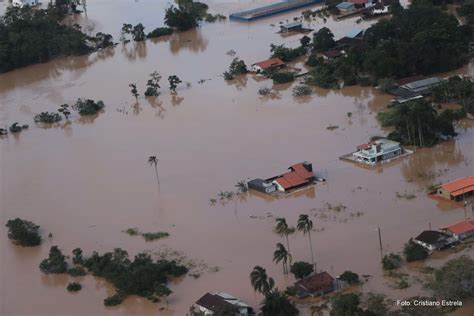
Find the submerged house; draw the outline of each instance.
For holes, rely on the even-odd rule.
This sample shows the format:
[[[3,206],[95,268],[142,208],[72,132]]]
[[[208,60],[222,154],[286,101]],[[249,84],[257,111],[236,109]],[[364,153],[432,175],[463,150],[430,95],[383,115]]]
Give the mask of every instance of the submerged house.
[[[38,0],[13,0],[12,3],[15,7],[16,6],[22,7],[26,5],[32,6],[39,5],[40,3],[40,1]]]
[[[447,226],[442,228],[441,230],[452,236],[457,240],[462,240],[474,236],[474,220],[465,220],[449,226]]]
[[[262,61],[252,64],[251,68],[253,72],[259,73],[284,67],[286,65],[285,64],[281,59],[277,58],[273,58],[266,60]]]
[[[430,230],[426,230],[413,239],[414,242],[424,247],[430,251],[438,250],[446,248],[453,245],[458,241],[454,237],[442,232]]]
[[[247,304],[234,297],[229,294],[221,292],[217,293],[207,293],[203,296],[197,301],[195,303],[198,307],[199,311],[205,315],[214,315],[221,311],[227,307],[237,307],[239,312],[235,315],[241,316],[245,316],[253,314],[253,309]]]
[[[294,288],[296,289],[298,298],[304,298],[309,296],[314,297],[320,296],[334,291],[335,289],[335,279],[328,273],[324,271],[320,273],[314,274],[299,281],[294,284]]]
[[[307,162],[303,162],[288,167],[289,171],[283,174],[269,178],[264,180],[260,178],[253,179],[248,182],[248,188],[250,189],[269,194],[279,192],[287,192],[306,186],[313,184],[316,180],[315,174],[313,173],[312,164]]]
[[[337,5],[336,6],[337,9],[343,13],[349,13],[355,11],[355,5],[353,3],[349,2],[342,2]]]
[[[474,176],[471,176],[462,178],[443,184],[437,188],[436,194],[439,196],[449,200],[460,201],[464,200],[465,198],[470,197],[474,195]]]
[[[364,163],[372,165],[378,162],[393,158],[399,156],[404,152],[400,144],[400,143],[386,139],[382,138],[362,144],[357,146],[357,150],[352,154],[355,161]]]
[[[282,25],[280,25],[280,32],[285,33],[285,32],[296,31],[302,30],[303,25],[302,22],[297,21],[295,22],[289,23]]]

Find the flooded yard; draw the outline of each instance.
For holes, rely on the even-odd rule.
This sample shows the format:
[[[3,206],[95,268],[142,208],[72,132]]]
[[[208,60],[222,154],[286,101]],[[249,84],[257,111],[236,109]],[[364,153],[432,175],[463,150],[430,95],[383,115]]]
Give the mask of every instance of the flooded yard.
[[[427,198],[426,186],[473,174],[474,166],[474,122],[460,121],[456,139],[430,148],[420,149],[393,164],[367,169],[344,162],[338,158],[375,135],[387,135],[376,119],[376,114],[393,98],[372,88],[355,86],[336,90],[317,89],[311,97],[294,98],[291,85],[274,86],[275,94],[264,98],[257,91],[263,87],[272,88],[272,82],[248,75],[227,83],[222,77],[233,57],[226,54],[231,49],[249,65],[269,57],[271,43],[297,46],[301,35],[287,36],[276,34],[279,22],[293,19],[298,13],[294,12],[249,23],[228,21],[202,25],[198,29],[136,44],[132,42],[86,56],[63,58],[0,75],[0,127],[17,122],[31,125],[27,131],[0,140],[0,315],[185,315],[193,303],[206,292],[221,291],[230,293],[257,308],[262,297],[251,288],[249,274],[255,265],[263,266],[281,290],[295,282],[293,276],[283,276],[281,265],[271,262],[275,244],[283,240],[272,231],[276,217],[285,217],[290,225],[295,225],[299,214],[311,214],[315,227],[313,242],[317,267],[335,275],[350,270],[370,277],[361,290],[384,293],[394,300],[419,294],[424,289],[415,281],[405,290],[393,289],[382,271],[377,228],[381,229],[383,253],[400,252],[405,242],[430,226],[436,228],[465,219],[465,210],[458,205]],[[103,300],[114,290],[103,280],[86,276],[80,293],[70,294],[65,289],[70,277],[44,276],[37,267],[52,245],[57,245],[67,254],[80,246],[87,257],[93,251],[106,252],[121,247],[132,255],[147,250],[153,252],[170,249],[183,253],[189,258],[203,263],[198,278],[188,276],[171,284],[172,295],[161,305],[134,296],[115,308],[104,307]],[[316,173],[326,177],[326,182],[285,198],[270,199],[248,192],[238,200],[212,205],[208,202],[220,191],[236,190],[235,184],[241,180],[278,174],[291,165],[305,160],[311,162]],[[162,24],[166,1],[88,0],[87,16],[75,18],[78,24],[95,26],[95,30],[113,34],[117,42],[122,23],[144,23],[147,32]],[[33,116],[42,111],[56,111],[58,106],[84,97],[104,101],[106,109],[96,117],[85,119],[73,114],[70,122],[47,128],[33,123]],[[14,246],[9,242],[4,222],[15,217],[28,219],[41,226],[44,243],[39,247],[31,249]],[[357,28],[366,28],[375,21],[356,23],[357,17],[337,22],[331,18],[325,24],[321,18],[308,24],[312,28],[330,27],[337,39]],[[289,237],[294,261],[311,261],[307,237],[299,233]],[[161,94],[156,100],[145,100],[143,93],[149,74],[156,70],[163,76]],[[226,14],[256,4],[249,1],[216,1],[208,2],[211,12]],[[151,242],[121,232],[134,226],[143,231],[167,231],[170,237]],[[169,93],[166,78],[176,73],[183,81],[175,96]],[[154,169],[146,162],[150,155],[158,155],[159,189],[156,183]],[[136,103],[130,92],[129,83],[137,83],[141,95]],[[470,63],[457,73],[474,75],[474,64]],[[437,265],[447,258],[430,258],[427,265]],[[397,192],[416,195],[413,199],[397,198]],[[346,206],[337,210],[327,208],[328,204]],[[470,303],[464,310],[468,316],[473,307]],[[302,316],[310,312],[302,306]],[[464,252],[473,258],[472,249]]]

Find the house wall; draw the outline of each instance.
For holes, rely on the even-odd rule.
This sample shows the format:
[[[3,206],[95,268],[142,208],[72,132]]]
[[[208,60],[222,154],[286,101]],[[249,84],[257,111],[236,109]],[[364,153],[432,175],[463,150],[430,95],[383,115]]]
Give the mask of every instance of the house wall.
[[[437,191],[437,195],[449,200],[450,200],[454,199],[452,198],[450,193],[448,191],[441,187],[439,187]]]
[[[262,68],[257,65],[252,65],[252,71],[257,72],[257,73],[262,72]]]
[[[210,315],[214,315],[214,312],[211,311],[204,307],[200,306],[199,307],[199,311],[203,313],[205,313],[203,314],[207,316]]]

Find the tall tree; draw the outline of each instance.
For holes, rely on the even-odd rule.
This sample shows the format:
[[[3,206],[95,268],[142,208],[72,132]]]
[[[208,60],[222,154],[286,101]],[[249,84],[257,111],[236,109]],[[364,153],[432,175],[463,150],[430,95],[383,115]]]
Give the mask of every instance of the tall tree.
[[[179,78],[179,77],[175,75],[172,75],[168,77],[169,85],[170,89],[174,94],[176,91],[177,85],[182,82]]]
[[[311,255],[313,267],[315,272],[317,272],[316,265],[314,260],[314,256],[312,244],[311,231],[313,228],[313,223],[312,221],[307,214],[300,214],[298,219],[297,226],[298,231],[302,231],[304,235],[308,234],[310,246]]]
[[[260,311],[259,316],[294,316],[299,314],[298,309],[294,305],[288,298],[286,294],[281,292],[277,290],[275,290],[267,294],[266,294],[264,299],[261,303]]]
[[[138,98],[139,94],[135,83],[130,83],[129,86],[131,88],[131,92],[132,94],[136,99],[138,102]]]
[[[283,244],[279,243],[277,243],[276,248],[273,255],[273,261],[276,263],[282,262],[283,266],[283,270],[284,274],[287,274],[289,270],[288,267],[288,261],[292,262],[291,261],[291,255],[284,246]]]
[[[157,156],[149,156],[148,161],[148,163],[152,166],[154,166],[156,178],[157,179],[157,183],[159,186],[159,180],[157,168],[158,160]]]
[[[295,228],[293,227],[289,227],[287,223],[285,218],[276,218],[276,222],[277,224],[274,229],[275,233],[276,233],[282,237],[285,236],[287,242],[287,246],[288,252],[290,252],[289,235],[294,233],[295,232]]]
[[[250,274],[250,279],[252,286],[256,292],[258,292],[265,295],[269,293],[273,289],[275,284],[273,279],[268,277],[265,269],[260,266],[255,266],[253,270]]]

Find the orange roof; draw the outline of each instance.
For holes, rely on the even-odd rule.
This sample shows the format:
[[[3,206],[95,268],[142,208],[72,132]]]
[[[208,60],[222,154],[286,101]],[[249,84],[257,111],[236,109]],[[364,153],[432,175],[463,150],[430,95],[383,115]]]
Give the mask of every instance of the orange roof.
[[[357,146],[358,151],[359,150],[363,150],[367,149],[371,147],[371,145],[367,143],[363,144],[361,144]]]
[[[460,234],[472,231],[474,231],[474,220],[466,220],[461,222],[460,222],[450,226],[445,227],[442,229],[445,229],[455,234]]]
[[[285,64],[281,59],[277,58],[274,58],[255,63],[254,65],[256,65],[263,69],[268,69],[268,68],[280,66],[285,65]]]
[[[294,165],[290,167],[291,171],[284,174],[275,179],[276,182],[286,190],[287,189],[304,184],[308,182],[310,178],[314,177],[314,173],[307,170],[304,167],[302,163]]]
[[[474,190],[474,176],[470,176],[470,177],[461,178],[447,183],[440,186],[445,190],[448,191],[451,195],[456,196],[458,196],[464,193],[467,193]]]

